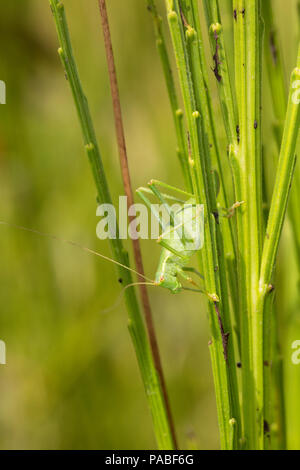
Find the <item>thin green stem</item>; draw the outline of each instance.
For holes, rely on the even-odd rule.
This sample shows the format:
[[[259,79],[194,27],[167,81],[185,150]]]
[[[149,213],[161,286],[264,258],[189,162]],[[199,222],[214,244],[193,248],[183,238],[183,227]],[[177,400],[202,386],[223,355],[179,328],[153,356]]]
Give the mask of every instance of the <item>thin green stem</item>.
[[[262,2],[262,9],[265,28],[264,53],[273,105],[275,120],[273,127],[277,145],[279,152],[283,132],[287,103],[287,89],[284,70],[283,56],[280,45],[280,40],[278,30],[274,21],[273,6],[271,0],[266,0]],[[279,348],[278,328],[277,328],[279,312],[273,309],[272,330],[273,342],[268,341],[265,335],[265,339],[271,349],[267,351],[265,346],[265,356],[268,356],[273,365],[272,370],[272,378],[273,382],[266,383],[265,389],[273,385],[275,389],[272,406],[276,408],[276,416],[273,417],[277,422],[278,430],[277,434],[278,438],[277,441],[279,448],[285,448],[286,444],[286,430],[284,413],[285,409],[284,394],[283,362],[281,356]],[[288,210],[294,237],[296,254],[300,274],[300,223],[298,215],[298,206],[300,198],[300,170],[299,166],[294,176],[294,183]],[[269,168],[269,164],[277,165],[277,159],[273,158],[270,163],[268,159],[265,159],[266,172]]]
[[[230,199],[227,193],[225,180],[226,168],[227,161],[222,161],[221,156],[220,148],[217,137],[215,118],[215,114],[213,109],[207,70],[207,65],[204,52],[204,45],[202,36],[198,3],[189,0],[185,4],[186,6],[184,11],[189,24],[187,29],[190,33],[190,40],[197,44],[195,71],[194,74],[194,86],[198,109],[202,108],[204,134],[206,138],[206,152],[210,154],[211,164],[216,166],[220,180],[220,193],[218,197],[218,205],[227,208],[230,206]],[[233,233],[233,220],[221,218],[220,221],[224,244],[224,253],[228,275],[228,283],[230,290],[238,334],[239,328],[238,303],[238,287],[236,265],[236,252],[235,241]],[[195,31],[195,36],[193,40],[193,28]]]
[[[261,145],[261,62],[262,28],[260,16],[260,0],[234,0],[235,32],[236,88],[239,117],[240,143],[238,149],[231,145],[231,158],[234,170],[236,192],[245,203],[238,215],[239,261],[239,275],[241,299],[241,308],[243,380],[243,404],[244,430],[247,447],[253,449],[263,449],[264,442],[263,425],[263,320],[257,307],[259,299],[258,295],[259,273],[262,244],[262,178]]]
[[[276,438],[275,443],[275,449],[286,450],[287,443],[286,414],[285,391],[285,380],[284,359],[282,353],[281,345],[279,343],[279,334],[281,333],[280,328],[278,315],[273,309],[271,321],[272,336],[273,340],[271,356],[272,358],[272,376],[274,387],[273,401],[272,406],[274,403],[274,408],[273,412],[276,432],[274,438]],[[274,449],[273,442],[271,447]]]
[[[210,347],[215,384],[222,448],[229,449],[234,445],[232,434],[232,408],[230,381],[228,370],[233,365],[228,360],[228,337],[224,328],[228,310],[227,306],[228,300],[225,271],[222,256],[222,249],[217,217],[217,209],[215,195],[215,189],[211,172],[210,154],[207,150],[207,142],[203,126],[204,118],[202,114],[204,108],[197,106],[197,90],[195,86],[196,75],[199,64],[199,56],[197,40],[195,42],[195,30],[188,29],[186,35],[183,26],[184,20],[178,0],[166,0],[168,18],[178,71],[188,129],[190,137],[190,162],[193,172],[193,189],[197,202],[204,203],[207,215],[206,220],[205,243],[201,253],[202,264],[205,280],[205,286],[211,300],[209,304],[209,314],[212,337]]]
[[[292,72],[289,97],[283,136],[276,177],[265,239],[263,248],[260,278],[260,285],[261,309],[266,308],[265,305],[269,302],[268,298],[274,287],[270,285],[275,265],[277,252],[287,208],[288,200],[296,162],[296,157],[295,153],[300,123],[299,89],[300,85],[300,44],[299,49],[297,68]],[[280,358],[276,358],[276,366],[275,373],[277,397],[280,406],[279,413],[279,431],[280,435],[279,444],[281,447],[285,445],[285,420],[283,414],[283,407],[282,384],[278,384],[278,379],[282,374],[282,365]]]
[[[197,109],[200,113],[201,132],[204,150],[203,155],[203,163],[202,167],[207,175],[208,192],[208,196],[214,215],[217,210],[216,193],[211,179],[212,169],[211,164],[213,155],[218,163],[218,169],[222,176],[221,180],[222,200],[223,204],[227,204],[224,181],[214,123],[206,70],[198,8],[196,3],[187,0],[182,5],[182,14],[183,12],[187,39],[187,47],[189,55],[191,74]],[[228,343],[228,373],[230,384],[231,394],[232,412],[236,422],[237,436],[241,429],[239,402],[239,397],[237,385],[236,366],[233,338],[233,331],[230,313],[225,260],[226,255],[230,256],[231,265],[230,265],[232,277],[228,275],[229,285],[236,284],[237,280],[235,274],[235,249],[233,241],[233,235],[230,229],[230,225],[220,221],[218,216],[216,226],[216,237],[215,242],[218,254],[220,285],[223,308],[223,319],[225,331],[229,333],[230,339]],[[196,29],[192,26],[196,24]]]
[[[237,101],[239,116],[239,143],[238,147],[233,144],[230,147],[230,158],[233,170],[235,185],[236,197],[241,201],[246,201],[237,214],[238,244],[239,253],[238,258],[239,288],[240,296],[241,331],[242,387],[243,392],[242,397],[243,431],[245,444],[249,449],[250,443],[253,440],[251,436],[254,432],[254,418],[251,404],[254,400],[253,381],[250,370],[252,347],[249,335],[251,330],[250,325],[250,319],[248,313],[248,295],[249,285],[247,277],[248,253],[249,242],[248,231],[248,207],[247,200],[248,194],[247,185],[246,144],[247,134],[246,130],[247,112],[245,104],[246,100],[246,72],[245,68],[246,58],[246,50],[245,39],[246,35],[245,26],[245,0],[235,0],[233,5],[236,16],[234,23],[235,65],[235,80]]]
[[[91,165],[99,199],[103,203],[112,203],[111,198],[91,117],[87,100],[83,91],[73,53],[63,4],[57,0],[50,0],[50,5],[53,13],[60,45],[59,52],[71,89],[82,131],[85,148]],[[174,444],[168,418],[165,402],[158,375],[150,347],[146,329],[139,307],[134,289],[130,288],[126,290],[124,294],[129,320],[129,329],[133,342],[153,421],[158,447],[162,449],[174,449]],[[129,265],[128,255],[118,237],[111,240],[111,248],[114,259],[128,267]],[[123,281],[124,286],[132,284],[131,274],[127,269],[119,267],[119,276]]]
[[[179,106],[171,65],[162,28],[162,20],[157,10],[156,5],[154,0],[147,0],[148,10],[152,13],[157,47],[161,61],[169,98],[176,132],[178,149],[177,151],[187,190],[192,191],[192,183],[190,171],[190,167],[188,161],[188,148],[187,139],[184,126],[183,117],[183,113]]]
[[[274,127],[277,142],[280,147],[285,116],[286,112],[287,98],[287,89],[285,81],[283,61],[279,40],[278,33],[274,20],[272,0],[264,0],[262,3],[262,9],[265,26],[264,54],[267,68],[268,76],[273,102],[274,111],[276,120]]]
[[[222,24],[219,7],[219,2],[216,0],[204,0],[204,4],[207,24],[209,30],[209,34],[211,49],[214,57],[214,61],[218,59],[219,73],[219,78],[217,81],[219,95],[224,124],[227,136],[228,144],[237,145],[238,137],[238,113],[236,108],[235,99],[231,82],[225,44],[223,27]],[[215,62],[213,66],[217,66]]]
[[[270,450],[273,443],[272,440],[272,434],[271,427],[273,423],[274,416],[272,402],[272,359],[271,355],[273,350],[274,335],[273,326],[273,317],[274,311],[273,307],[274,301],[274,295],[275,291],[273,290],[267,297],[264,308],[264,321],[263,325],[264,329],[264,369],[264,442],[264,446],[265,450]]]
[[[267,67],[275,117],[274,130],[279,151],[282,137],[287,105],[287,90],[285,78],[283,58],[280,45],[279,34],[276,26],[274,20],[273,8],[271,0],[266,0],[262,3],[263,7],[263,13],[266,31],[265,38],[265,59]],[[289,217],[291,222],[295,244],[299,272],[300,274],[300,220],[298,216],[298,206],[300,198],[300,167],[298,166],[295,171],[293,188],[291,192],[291,197],[289,205]]]
[[[274,268],[277,253],[286,211],[292,181],[296,162],[296,156],[295,152],[299,130],[300,116],[299,98],[300,62],[300,46],[299,48],[297,67],[292,71],[290,89],[285,123],[282,142],[272,200],[270,210],[266,234],[264,242],[260,276],[260,290],[266,290],[270,282]]]
[[[252,366],[254,383],[255,398],[254,402],[256,433],[253,448],[264,449],[264,417],[263,413],[264,405],[263,358],[263,312],[256,308],[259,302],[258,295],[259,273],[262,247],[263,227],[262,200],[262,166],[261,143],[261,96],[262,82],[261,65],[262,43],[262,29],[260,13],[260,0],[246,0],[245,4],[246,28],[246,42],[247,58],[246,62],[247,84],[247,160],[248,182],[248,197],[246,203],[248,203],[249,231],[250,252],[248,270],[248,275],[250,291],[249,308],[251,319],[253,350]]]

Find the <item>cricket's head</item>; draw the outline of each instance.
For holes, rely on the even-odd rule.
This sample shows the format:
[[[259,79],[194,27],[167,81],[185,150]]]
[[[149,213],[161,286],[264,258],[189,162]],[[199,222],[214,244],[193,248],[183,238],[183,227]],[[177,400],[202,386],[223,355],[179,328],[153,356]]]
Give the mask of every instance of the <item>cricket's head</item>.
[[[182,286],[177,277],[177,276],[172,275],[165,273],[163,274],[157,275],[155,282],[155,285],[162,287],[169,290],[171,293],[175,294],[179,293],[182,289]]]

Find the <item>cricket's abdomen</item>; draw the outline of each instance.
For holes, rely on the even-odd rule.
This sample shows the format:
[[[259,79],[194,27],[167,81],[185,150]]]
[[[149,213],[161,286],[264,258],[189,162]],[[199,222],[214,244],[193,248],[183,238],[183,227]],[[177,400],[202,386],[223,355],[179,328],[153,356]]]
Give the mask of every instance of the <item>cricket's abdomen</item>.
[[[157,271],[156,270],[155,283],[159,286],[165,288],[169,290],[173,293],[179,293],[182,289],[182,285],[178,278],[178,273],[182,267],[186,265],[188,260],[182,259],[174,255],[169,251],[167,249],[163,249],[161,255]]]

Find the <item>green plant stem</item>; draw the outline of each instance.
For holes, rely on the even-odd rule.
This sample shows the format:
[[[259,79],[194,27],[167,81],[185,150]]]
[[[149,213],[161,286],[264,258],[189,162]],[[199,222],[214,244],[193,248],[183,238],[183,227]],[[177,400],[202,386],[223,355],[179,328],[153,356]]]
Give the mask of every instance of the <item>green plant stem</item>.
[[[253,380],[250,374],[251,343],[249,336],[250,329],[248,311],[247,309],[248,287],[246,268],[247,263],[248,237],[248,222],[246,200],[247,202],[247,187],[246,146],[246,110],[245,106],[246,94],[246,77],[244,64],[246,60],[245,45],[245,16],[241,13],[245,8],[245,2],[240,0],[235,0],[233,6],[236,13],[236,18],[234,22],[235,68],[235,78],[237,102],[239,115],[239,147],[231,143],[230,150],[230,158],[233,170],[235,185],[236,197],[241,201],[246,201],[237,214],[238,244],[239,253],[238,262],[241,326],[241,346],[242,368],[242,405],[244,445],[249,447],[249,438],[248,433],[254,429],[254,423],[251,403],[254,399],[253,392]]]
[[[203,153],[204,157],[202,167],[207,177],[209,191],[208,196],[213,212],[217,211],[216,193],[212,183],[210,182],[212,171],[212,155],[217,160],[219,172],[223,175],[220,158],[214,123],[206,70],[198,8],[196,3],[188,0],[182,5],[182,12],[185,18],[185,23],[187,42],[187,48],[190,64],[192,83],[195,96],[196,109],[200,112],[200,117]],[[241,430],[238,387],[237,386],[236,364],[233,337],[233,330],[230,315],[230,311],[228,298],[227,279],[226,273],[225,254],[230,256],[230,265],[232,277],[228,275],[229,285],[235,284],[237,281],[235,274],[235,248],[233,242],[233,235],[230,230],[230,226],[227,219],[223,224],[222,217],[218,217],[216,225],[216,237],[215,242],[218,255],[220,284],[223,308],[222,308],[224,328],[229,334],[230,339],[228,343],[228,372],[231,394],[232,412],[236,422],[235,429],[236,437]],[[224,179],[222,176],[221,181],[221,188],[224,187],[221,196],[224,205],[226,198]],[[195,29],[192,25],[197,25]]]
[[[236,107],[235,100],[230,78],[229,69],[226,51],[223,28],[220,15],[219,2],[216,0],[203,0],[204,4],[207,24],[209,31],[210,42],[212,53],[215,54],[218,45],[219,65],[221,80],[217,82],[220,101],[224,124],[227,136],[228,144],[237,145],[237,139],[238,113]]]
[[[103,203],[112,203],[99,149],[96,138],[87,100],[83,91],[73,53],[63,4],[57,0],[49,0],[54,17],[60,44],[59,52],[71,89],[82,131],[85,148],[91,165],[99,199]],[[166,406],[158,375],[150,347],[146,329],[138,304],[134,289],[130,288],[126,290],[124,294],[129,320],[129,327],[148,401],[152,416],[158,447],[167,450],[175,448],[167,413]],[[118,237],[111,240],[111,248],[114,259],[126,266],[129,266],[128,254],[124,249],[121,241]],[[119,267],[119,276],[123,281],[124,287],[132,283],[132,276],[127,269]]]
[[[279,152],[283,132],[287,103],[287,89],[284,71],[284,66],[278,31],[274,21],[273,6],[271,0],[266,0],[262,2],[262,9],[265,26],[264,54],[268,75],[272,99],[275,118],[275,122],[273,128],[278,150]],[[286,446],[286,436],[285,415],[284,390],[283,361],[280,353],[280,349],[277,326],[279,313],[275,308],[273,309],[272,330],[273,342],[267,342],[269,346],[269,351],[265,346],[265,360],[272,361],[272,374],[267,375],[268,380],[265,384],[266,396],[270,396],[269,390],[274,385],[275,391],[272,398],[277,402],[275,419],[278,427],[278,446],[283,450]],[[293,231],[298,267],[300,274],[300,224],[298,214],[298,205],[300,198],[300,167],[295,171],[293,189],[291,195],[288,211]],[[277,160],[273,159],[272,165],[277,164]],[[266,161],[266,169],[268,169],[268,161]],[[276,403],[272,402],[272,406]]]
[[[261,86],[261,50],[262,36],[260,18],[260,0],[234,0],[235,24],[236,87],[239,116],[240,142],[238,151],[232,146],[231,151],[235,177],[236,191],[245,203],[238,215],[238,229],[240,256],[239,261],[239,273],[241,300],[242,350],[243,402],[244,430],[247,447],[253,449],[263,449],[264,441],[263,426],[263,316],[257,307],[259,300],[258,287],[262,242],[262,185],[261,150],[261,98],[260,94]]]
[[[297,83],[300,79],[300,47],[299,49],[297,66],[292,73],[290,90],[288,104],[281,148],[274,187],[274,191],[271,204],[263,252],[260,276],[260,288],[262,291],[268,287],[272,276],[285,215],[292,181],[296,162],[296,156],[295,152],[299,130],[300,110],[299,104],[297,100],[299,100],[299,92],[297,95]]]
[[[279,343],[279,337],[280,329],[278,315],[273,309],[271,321],[271,326],[273,341],[271,356],[272,358],[272,376],[274,387],[274,408],[275,408],[273,414],[276,425],[276,431],[275,435],[276,439],[275,443],[278,450],[287,450],[286,410],[285,395],[285,380],[284,359],[282,353],[281,346]],[[272,446],[273,450],[274,446]]]
[[[190,162],[193,178],[193,189],[197,202],[205,205],[206,212],[205,235],[205,243],[200,255],[205,279],[205,286],[210,299],[209,306],[209,314],[212,337],[210,348],[215,385],[222,448],[229,449],[234,445],[233,431],[236,418],[232,413],[230,381],[227,369],[233,365],[228,360],[225,330],[219,326],[221,321],[225,319],[224,312],[227,308],[228,296],[226,289],[226,279],[224,280],[224,266],[218,252],[217,245],[220,241],[217,228],[217,220],[213,214],[216,209],[216,202],[213,198],[215,189],[210,168],[209,154],[207,154],[203,134],[201,109],[197,109],[193,78],[195,71],[194,65],[197,58],[192,56],[196,52],[193,46],[187,51],[187,45],[191,39],[187,31],[187,43],[185,37],[182,23],[180,7],[177,0],[166,0],[168,18],[184,105],[188,131],[190,136]]]
[[[186,2],[184,11],[189,24],[188,30],[190,35],[190,41],[196,45],[196,50],[194,56],[196,60],[194,71],[194,82],[195,96],[198,109],[201,109],[201,113],[203,117],[203,133],[206,138],[206,151],[210,156],[211,164],[216,165],[217,170],[220,178],[220,193],[218,197],[218,206],[224,209],[232,205],[226,191],[224,162],[221,161],[221,154],[219,144],[217,139],[217,135],[211,96],[202,35],[198,3],[190,0]],[[222,231],[224,244],[224,254],[228,276],[228,283],[232,301],[237,334],[239,330],[238,299],[238,288],[236,264],[236,250],[233,232],[233,224],[231,219],[220,217],[220,223]],[[193,40],[193,33],[195,36]],[[240,342],[238,337],[238,343]]]
[[[256,434],[253,448],[262,450],[264,446],[264,391],[263,368],[263,311],[258,310],[259,301],[258,288],[262,246],[263,228],[262,199],[262,166],[261,143],[261,117],[262,61],[262,27],[260,13],[260,0],[246,0],[245,5],[246,10],[245,15],[247,19],[246,24],[246,41],[247,59],[246,63],[247,79],[247,160],[248,182],[248,199],[249,233],[250,251],[248,271],[250,292],[249,305],[249,311],[251,318],[253,353],[252,361],[255,396],[254,406],[256,411],[255,416]]]
[[[278,248],[284,221],[296,162],[296,157],[295,153],[300,123],[300,107],[298,101],[299,97],[299,93],[295,95],[295,88],[299,87],[300,73],[300,45],[299,48],[297,67],[293,72],[291,78],[291,83],[284,129],[282,142],[273,194],[264,244],[263,248],[259,287],[260,295],[260,303],[262,310],[268,301],[268,297],[274,286],[270,285],[275,265]],[[280,419],[282,437],[280,441],[282,446],[285,442],[284,423],[284,419],[281,412],[281,421]],[[276,388],[281,394],[282,390],[278,383]],[[280,364],[278,364],[277,374],[282,372],[280,369]],[[282,401],[282,395],[279,400]]]
[[[271,429],[274,417],[272,403],[272,358],[274,335],[272,316],[274,313],[273,304],[275,290],[267,296],[264,308],[264,346],[263,344],[264,350],[264,446],[265,450],[270,450],[273,443],[271,440],[272,436]]]
[[[190,168],[188,160],[188,150],[187,139],[185,133],[183,118],[183,112],[179,107],[176,89],[175,85],[170,61],[162,27],[162,19],[158,13],[156,5],[154,0],[147,0],[148,9],[152,14],[157,47],[161,61],[166,84],[173,117],[177,139],[177,143],[178,147],[177,152],[184,177],[186,189],[192,192],[192,181],[190,172]]]
[[[274,111],[276,121],[274,124],[274,130],[278,147],[280,149],[287,104],[287,89],[285,81],[284,66],[279,37],[277,29],[274,20],[273,8],[271,0],[266,0],[262,2],[263,8],[263,13],[266,31],[265,40],[265,59],[267,67]],[[294,178],[294,182],[289,205],[289,216],[292,226],[297,258],[299,272],[300,274],[300,220],[298,216],[300,193],[300,167],[298,166],[295,172]]]
[[[271,0],[264,0],[262,3],[262,9],[265,26],[264,54],[267,68],[268,76],[273,102],[274,111],[276,120],[274,127],[277,142],[280,148],[287,102],[287,89],[285,81],[283,61],[278,35],[278,32],[274,22],[273,8]]]
[[[115,120],[116,134],[119,151],[120,165],[124,189],[127,199],[127,203],[128,211],[134,204],[134,200],[130,175],[122,113],[118,83],[111,37],[109,22],[106,5],[106,0],[98,0],[103,32],[110,82],[114,113]],[[132,241],[136,270],[141,274],[138,278],[141,297],[146,327],[155,367],[158,374],[168,416],[168,420],[171,429],[173,442],[177,448],[177,439],[170,405],[161,361],[160,354],[149,297],[146,286],[144,282],[144,269],[140,244],[139,240],[137,239]],[[136,217],[132,215],[128,218],[131,223]]]
[[[216,80],[218,88],[223,120],[227,136],[228,148],[234,148],[237,152],[238,146],[237,138],[238,122],[238,118],[230,80],[224,39],[223,28],[221,24],[221,20],[218,2],[214,0],[210,1],[204,0],[205,13],[214,63],[218,59],[219,72],[221,79]],[[224,232],[224,247],[226,253],[234,253],[233,257],[227,255],[227,267],[229,274],[229,283],[232,300],[234,317],[236,325],[237,338],[240,354],[241,352],[240,323],[237,264],[237,254],[235,244],[236,241],[232,232],[236,225],[235,217],[229,225],[230,234],[226,232],[226,225]],[[214,122],[211,101],[209,96],[208,104],[211,121]],[[208,83],[206,87],[209,91]],[[234,194],[236,198],[236,190]],[[225,201],[229,199],[226,197]]]

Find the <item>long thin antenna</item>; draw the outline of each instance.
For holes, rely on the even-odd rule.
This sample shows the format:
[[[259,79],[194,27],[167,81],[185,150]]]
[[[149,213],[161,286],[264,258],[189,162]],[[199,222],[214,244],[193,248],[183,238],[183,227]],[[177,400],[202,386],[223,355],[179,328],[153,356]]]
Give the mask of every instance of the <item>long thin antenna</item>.
[[[117,76],[112,45],[109,23],[105,0],[98,0],[100,10],[107,60],[113,104],[116,131],[119,151],[120,163],[125,193],[127,197],[127,202],[129,208],[134,204],[133,193],[131,183],[128,162],[125,138]],[[156,369],[159,377],[162,391],[164,396],[166,409],[170,427],[175,447],[178,448],[177,443],[176,434],[166,387],[155,330],[147,289],[145,285],[139,285],[150,344]],[[144,271],[139,240],[132,240],[133,246],[136,269],[144,276]],[[132,216],[129,220],[133,220],[136,217]]]
[[[60,237],[55,235],[19,225],[3,221],[0,221],[0,225],[4,225],[20,230],[34,234],[71,245],[72,246],[79,248],[86,252],[90,254],[96,255],[104,260],[109,261],[116,265],[121,267],[137,275],[152,284],[155,282],[144,275],[133,269],[117,261],[94,250],[83,245],[78,242]],[[132,287],[132,284],[128,285]]]

